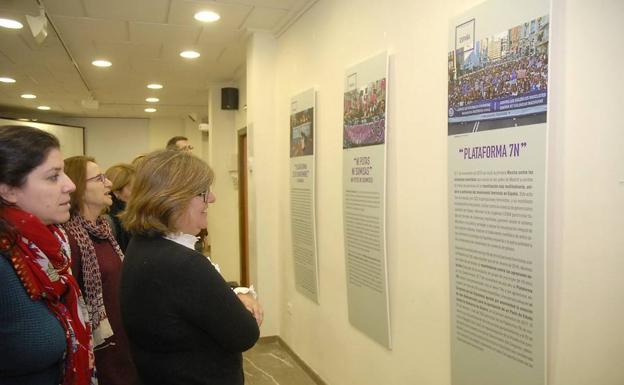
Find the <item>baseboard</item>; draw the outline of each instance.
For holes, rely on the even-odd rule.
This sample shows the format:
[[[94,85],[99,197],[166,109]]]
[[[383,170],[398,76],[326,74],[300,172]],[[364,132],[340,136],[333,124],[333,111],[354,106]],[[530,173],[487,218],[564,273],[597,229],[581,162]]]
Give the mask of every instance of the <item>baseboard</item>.
[[[278,336],[267,336],[265,337],[261,337],[258,341],[259,344],[267,344],[276,342],[280,344],[293,358],[297,363],[306,373],[317,385],[327,385],[327,383],[311,368],[290,348],[290,346]]]

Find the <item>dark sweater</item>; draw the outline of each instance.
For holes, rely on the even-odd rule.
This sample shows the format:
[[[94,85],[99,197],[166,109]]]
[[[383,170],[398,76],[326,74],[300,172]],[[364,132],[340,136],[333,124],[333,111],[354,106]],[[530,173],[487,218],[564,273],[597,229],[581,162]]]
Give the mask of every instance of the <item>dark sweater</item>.
[[[244,381],[242,366],[242,352],[252,347],[260,336],[256,321],[205,256],[195,251],[164,238],[152,238],[133,236],[128,247],[123,265],[120,294],[122,318],[128,337],[134,361],[141,380],[146,385],[185,385],[198,384],[215,385],[242,385]]]
[[[127,338],[123,329],[119,306],[119,288],[122,263],[113,246],[108,240],[103,240],[90,236],[93,243],[100,272],[104,306],[114,335],[108,338],[105,343],[95,349],[95,362],[97,369],[98,385],[133,385],[137,383],[137,375],[130,354]],[[85,287],[83,273],[82,256],[76,239],[68,232],[68,240],[70,245],[72,258],[72,271],[81,289],[85,294]]]
[[[43,301],[34,301],[28,295],[10,262],[4,256],[0,255],[0,385],[58,385],[60,380],[62,361],[66,346],[65,334],[63,327]]]
[[[112,230],[115,237],[121,249],[124,253],[131,237],[131,235],[124,229],[118,216],[120,214],[125,210],[126,203],[119,199],[113,194],[111,194],[112,200],[112,204],[109,210],[108,214],[111,220]]]

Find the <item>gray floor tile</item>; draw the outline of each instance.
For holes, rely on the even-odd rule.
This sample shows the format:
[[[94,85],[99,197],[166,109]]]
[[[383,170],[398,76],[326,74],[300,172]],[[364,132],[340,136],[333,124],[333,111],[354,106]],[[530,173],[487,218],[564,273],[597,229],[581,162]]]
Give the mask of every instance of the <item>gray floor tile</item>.
[[[315,383],[282,346],[277,341],[267,342],[260,341],[254,348],[243,354],[244,363],[245,381],[245,385],[316,385]]]

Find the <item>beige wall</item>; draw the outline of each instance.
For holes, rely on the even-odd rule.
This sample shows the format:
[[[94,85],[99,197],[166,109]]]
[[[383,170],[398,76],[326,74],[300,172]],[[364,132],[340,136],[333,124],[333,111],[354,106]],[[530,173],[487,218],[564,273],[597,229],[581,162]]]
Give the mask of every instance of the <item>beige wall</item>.
[[[470,0],[415,1],[397,0],[391,4],[372,0],[318,2],[276,41],[277,51],[266,36],[255,35],[249,45],[247,81],[248,117],[253,163],[252,210],[254,270],[267,308],[268,332],[276,331],[329,385],[421,384],[450,385],[449,316],[449,287],[446,158],[446,58],[448,23],[451,18],[479,2]],[[553,0],[551,45],[549,209],[548,216],[548,385],[621,385],[624,381],[620,360],[624,353],[624,339],[621,327],[624,316],[624,282],[618,274],[624,270],[624,194],[624,156],[620,148],[624,140],[620,122],[622,78],[619,64],[624,60],[619,37],[619,27],[624,16],[624,1],[606,0],[598,3],[581,0]],[[343,69],[385,49],[390,53],[387,224],[388,264],[393,350],[381,347],[349,325],[347,312],[341,195],[341,144]],[[288,208],[288,100],[293,94],[313,86],[317,87],[317,213],[320,301],[318,306],[297,293],[294,286]]]
[[[85,155],[94,156],[102,168],[105,169],[116,163],[122,162],[129,163],[137,156],[158,149],[163,149],[170,138],[177,135],[187,136],[193,144],[196,140],[201,140],[201,135],[197,129],[197,124],[187,123],[189,119],[173,118],[129,119],[119,118],[67,118],[65,122],[85,127]],[[197,134],[192,130],[193,126]]]
[[[235,126],[237,131],[247,126],[247,84],[246,73],[242,72],[237,79],[237,82],[239,90],[239,108],[236,112],[235,117]]]
[[[276,109],[274,95],[276,70],[275,65],[277,44],[270,33],[254,33],[248,41],[246,86],[247,104],[248,164],[249,199],[248,203],[249,237],[250,279],[256,286],[265,310],[265,320],[260,331],[262,335],[280,335],[279,285],[281,280],[279,261],[280,234],[279,219],[279,181],[277,174],[279,155],[279,147],[276,142],[278,134],[275,118]]]
[[[149,127],[150,123],[149,119],[94,118],[77,118],[68,120],[73,124],[80,125],[85,127],[85,155],[94,156],[101,168],[105,170],[114,164],[123,162],[128,164],[137,156],[148,151],[149,147]]]
[[[580,385],[589,384],[612,385],[624,384],[624,371],[620,358],[624,356],[624,335],[622,328],[624,317],[624,281],[620,275],[624,270],[624,158],[622,150],[624,135],[620,116],[623,104],[620,94],[624,85],[620,63],[624,62],[624,52],[614,47],[621,47],[621,24],[624,17],[624,2],[617,0],[594,2],[580,0],[554,1],[551,38],[552,44],[550,99],[552,129],[550,133],[550,164],[548,291],[549,343],[550,355],[548,364],[550,385]]]
[[[387,3],[371,0],[355,1],[319,2],[279,40],[276,99],[278,132],[285,133],[274,138],[279,152],[278,176],[280,275],[281,290],[279,299],[280,333],[285,340],[329,385],[413,384],[444,385],[450,384],[449,319],[449,290],[447,232],[446,151],[446,49],[448,21],[452,13],[450,2],[393,1],[391,6]],[[344,69],[385,50],[390,54],[388,109],[387,176],[387,259],[393,348],[389,351],[352,327],[348,321],[342,217],[342,167],[342,125],[343,76]],[[318,306],[296,292],[294,285],[288,208],[288,110],[290,96],[310,87],[317,87],[316,167],[317,189],[317,224],[320,294]]]
[[[215,172],[215,179],[212,188],[217,200],[208,207],[208,229],[211,246],[211,259],[220,265],[222,273],[226,280],[240,282],[239,232],[238,201],[238,190],[230,173],[236,173],[237,137],[235,123],[236,110],[221,110],[221,87],[232,87],[232,84],[214,84],[210,90],[210,116],[209,153],[208,162]]]
[[[158,149],[164,149],[168,140],[174,136],[184,136],[185,131],[185,127],[184,119],[178,118],[153,118],[149,120],[149,150],[152,151]]]

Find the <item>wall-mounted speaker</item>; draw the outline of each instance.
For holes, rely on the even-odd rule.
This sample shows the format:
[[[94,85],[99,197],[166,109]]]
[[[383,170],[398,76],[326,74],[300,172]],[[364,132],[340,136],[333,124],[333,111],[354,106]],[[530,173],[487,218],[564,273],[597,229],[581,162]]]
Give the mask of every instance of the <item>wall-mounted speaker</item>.
[[[237,88],[227,87],[221,89],[221,110],[237,110],[239,105],[239,93]]]

